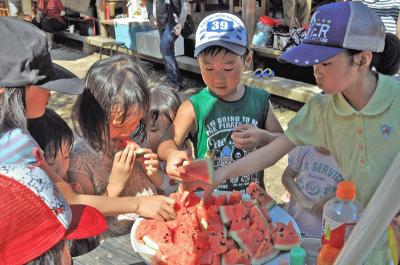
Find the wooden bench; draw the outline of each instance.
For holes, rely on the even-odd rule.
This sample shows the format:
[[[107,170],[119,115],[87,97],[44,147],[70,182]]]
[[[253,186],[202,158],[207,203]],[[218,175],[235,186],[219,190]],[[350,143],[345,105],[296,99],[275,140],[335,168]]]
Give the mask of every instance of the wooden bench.
[[[270,94],[278,96],[296,101],[305,103],[312,97],[316,94],[320,93],[321,91],[317,86],[302,82],[284,78],[275,76],[270,78],[266,77],[255,77],[253,72],[248,71],[243,74],[242,79],[243,84],[260,88],[266,89]]]
[[[191,57],[185,56],[177,56],[176,58],[179,68],[188,71],[200,74],[200,70],[196,59]],[[114,44],[114,46],[110,47],[113,51],[116,51],[134,56],[139,59],[143,59],[163,64],[163,60],[159,58],[137,53],[136,50],[128,49],[125,47],[121,47],[117,48]],[[87,45],[94,46],[99,48],[104,47],[104,43],[110,43],[115,42],[115,39],[101,36],[89,36],[91,37],[86,37],[85,42]]]

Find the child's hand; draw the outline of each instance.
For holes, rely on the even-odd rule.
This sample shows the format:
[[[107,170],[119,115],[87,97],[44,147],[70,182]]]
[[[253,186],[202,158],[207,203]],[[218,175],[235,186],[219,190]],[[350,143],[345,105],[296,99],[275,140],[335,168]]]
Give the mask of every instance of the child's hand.
[[[312,206],[311,211],[314,215],[318,216],[322,216],[323,210],[324,204],[325,206],[326,201],[320,201],[316,203],[315,203],[313,207]]]
[[[194,191],[200,188],[204,190],[203,198],[206,202],[212,194],[214,190],[218,185],[214,184],[211,184],[198,179],[197,180],[183,181],[181,184],[181,189],[184,191]]]
[[[70,183],[71,188],[76,192],[74,193],[81,194],[85,194],[85,193],[82,187],[79,182],[73,181],[75,182],[70,182]]]
[[[316,203],[313,201],[309,199],[304,196],[305,197],[301,196],[303,197],[297,199],[299,203],[302,208],[312,212],[312,210],[313,208]]]
[[[255,148],[262,146],[263,137],[266,135],[267,131],[266,131],[254,126],[246,124],[242,124],[235,127],[231,137],[234,142],[234,143],[238,148],[250,151],[254,149]]]
[[[159,162],[157,154],[153,153],[154,152],[150,149],[141,149],[144,153],[143,159],[139,158],[137,158],[142,164],[142,165],[145,170],[146,175],[150,177],[153,176],[158,173],[159,166]]]
[[[159,220],[173,220],[176,216],[174,208],[175,201],[171,198],[165,196],[157,195],[156,196],[142,197],[137,197],[138,201],[138,209],[136,213],[142,216],[147,218],[151,218]]]
[[[125,149],[116,153],[114,157],[114,160],[110,176],[109,183],[107,187],[108,196],[112,197],[117,196],[122,191],[132,172],[134,167],[135,155],[134,150],[135,146],[128,144]]]
[[[178,171],[178,166],[184,165],[183,164],[183,162],[186,161],[191,160],[189,154],[185,151],[179,151],[177,150],[172,152],[168,155],[166,168],[166,172],[169,177],[169,178],[174,179],[181,181],[180,174]]]
[[[324,205],[331,199],[336,196],[334,192],[331,193],[327,194],[316,203],[314,205],[311,210],[312,213],[317,216],[322,216],[323,210]]]

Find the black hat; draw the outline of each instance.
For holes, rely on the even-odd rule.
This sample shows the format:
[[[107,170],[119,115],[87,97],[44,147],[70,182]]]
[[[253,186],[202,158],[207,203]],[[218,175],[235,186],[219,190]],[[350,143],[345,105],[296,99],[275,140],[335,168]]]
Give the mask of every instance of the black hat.
[[[14,18],[4,17],[0,17],[0,87],[23,87],[29,85],[36,85],[46,89],[69,94],[80,94],[83,90],[83,84],[81,80],[69,71],[57,65],[52,63],[51,57],[48,48],[45,33],[33,25],[24,21]]]

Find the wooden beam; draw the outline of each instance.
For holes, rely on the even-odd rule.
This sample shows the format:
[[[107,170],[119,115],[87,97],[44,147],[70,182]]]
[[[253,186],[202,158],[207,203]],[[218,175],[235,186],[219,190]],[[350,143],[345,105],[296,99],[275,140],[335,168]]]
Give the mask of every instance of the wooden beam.
[[[261,88],[267,90],[271,94],[278,96],[296,101],[305,103],[312,97],[316,94],[322,92],[317,86],[302,82],[280,77],[264,78],[259,77],[255,77],[253,72],[250,71],[243,74],[242,79],[242,83],[245,85]]]
[[[246,0],[242,2],[243,6],[243,10],[244,18],[243,18],[245,26],[248,32],[248,39],[250,44],[252,39],[253,38],[255,25],[256,23],[256,0]]]

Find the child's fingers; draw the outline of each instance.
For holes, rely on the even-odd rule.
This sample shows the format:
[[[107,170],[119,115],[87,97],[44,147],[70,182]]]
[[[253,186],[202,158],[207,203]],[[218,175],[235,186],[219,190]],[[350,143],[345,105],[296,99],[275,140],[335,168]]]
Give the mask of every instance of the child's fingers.
[[[150,149],[150,152],[149,152],[145,154],[144,153],[144,158],[148,160],[149,159],[158,159],[158,155],[155,153],[153,153]]]
[[[128,150],[125,162],[125,166],[130,167],[134,166],[133,165],[133,163],[135,159],[135,153],[133,145],[128,145]]]
[[[119,162],[121,158],[122,152],[123,151],[118,151],[114,156],[114,162]]]
[[[128,144],[121,153],[121,157],[120,159],[122,163],[126,163],[125,162],[127,158],[127,156],[131,147],[129,146],[132,146]]]
[[[240,124],[234,128],[234,131],[237,132],[244,131],[251,128],[252,126],[253,125],[245,124]]]
[[[164,220],[171,220],[173,219],[171,215],[163,208],[161,208],[158,212],[158,216],[159,216]]]
[[[168,203],[167,202],[162,205],[162,209],[166,212],[171,219],[173,219],[177,216],[176,215],[174,208],[174,204]]]

